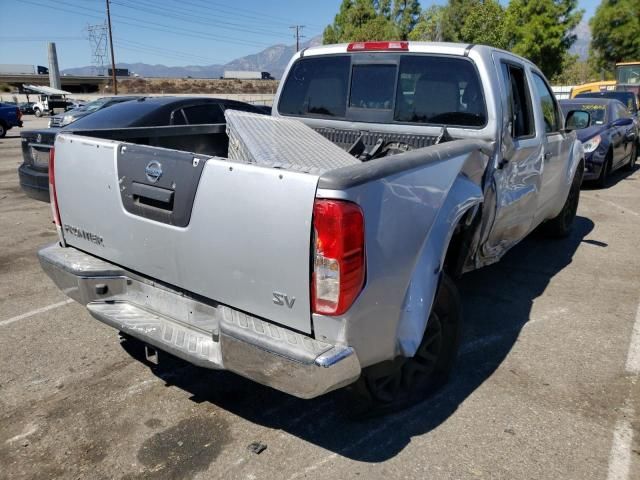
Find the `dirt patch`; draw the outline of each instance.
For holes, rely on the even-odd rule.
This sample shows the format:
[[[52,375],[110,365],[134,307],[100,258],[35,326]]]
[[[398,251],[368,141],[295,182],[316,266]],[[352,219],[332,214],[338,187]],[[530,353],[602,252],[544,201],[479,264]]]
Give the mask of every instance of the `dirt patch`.
[[[186,418],[175,425],[153,435],[144,442],[138,452],[137,457],[141,464],[148,469],[143,472],[125,477],[129,479],[161,479],[190,478],[198,472],[205,471],[230,440],[226,422],[220,418],[213,416],[202,418],[198,417]]]

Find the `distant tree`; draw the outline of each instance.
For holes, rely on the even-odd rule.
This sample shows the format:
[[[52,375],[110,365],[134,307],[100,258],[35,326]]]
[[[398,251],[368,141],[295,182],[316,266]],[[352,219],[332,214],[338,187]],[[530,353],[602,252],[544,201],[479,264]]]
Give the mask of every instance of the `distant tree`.
[[[394,0],[391,19],[396,26],[398,33],[398,39],[403,40],[407,40],[415,27],[420,17],[421,8],[418,0]]]
[[[578,85],[597,80],[598,76],[594,72],[589,62],[580,60],[579,55],[572,55],[566,52],[563,59],[561,72],[550,78],[551,83],[555,85]]]
[[[603,0],[597,9],[594,16],[589,22],[592,34],[590,57],[595,66],[611,72],[616,62],[640,60],[640,0]]]
[[[338,13],[335,17],[333,24],[326,27],[323,33],[323,43],[328,44],[354,41],[375,40],[388,40],[397,39],[398,34],[396,26],[390,18],[391,12],[388,0],[343,0]]]
[[[511,0],[506,11],[505,28],[510,37],[509,48],[513,52],[529,59],[537,65],[547,77],[552,78],[561,71],[566,52],[576,40],[576,36],[572,33],[574,29],[581,20],[583,12],[576,9],[578,0]]]
[[[436,5],[432,5],[428,9],[423,10],[414,28],[409,35],[409,40],[422,41],[443,41],[443,35],[444,7]]]
[[[480,6],[484,2],[481,0],[449,0],[443,11],[443,19],[442,24],[443,38],[445,41],[460,42],[464,42],[463,33],[466,23],[472,12]]]
[[[451,0],[444,6],[432,6],[424,11],[409,37],[414,40],[445,41],[484,44],[501,48],[507,48],[509,44],[509,38],[504,28],[505,10],[497,0]]]
[[[509,37],[504,25],[505,17],[505,9],[495,0],[486,0],[479,3],[470,10],[459,33],[459,40],[467,43],[482,44],[504,49],[509,47]]]

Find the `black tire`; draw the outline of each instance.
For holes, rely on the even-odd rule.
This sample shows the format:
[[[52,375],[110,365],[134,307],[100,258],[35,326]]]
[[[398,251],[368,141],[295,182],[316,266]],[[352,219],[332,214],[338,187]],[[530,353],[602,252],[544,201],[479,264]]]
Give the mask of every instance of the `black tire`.
[[[34,108],[34,115],[39,118],[40,117],[42,116],[42,111],[40,109],[36,108],[35,110]]]
[[[7,130],[7,129],[4,123],[2,122],[0,122],[0,138],[4,138],[6,136]]]
[[[613,157],[611,149],[607,154],[599,176],[596,181],[597,185],[601,188],[607,188],[609,180],[609,176],[611,172]]]
[[[557,216],[543,224],[543,230],[546,235],[556,238],[565,238],[570,234],[577,212],[578,207],[584,166],[580,163],[574,177],[566,200],[561,211]]]
[[[629,171],[633,171],[635,169],[635,165],[637,158],[638,152],[638,148],[637,144],[633,144],[629,161],[625,166],[625,170]]]
[[[351,412],[357,417],[380,415],[405,408],[422,400],[446,382],[454,364],[457,352],[462,315],[461,303],[456,286],[444,272],[441,277],[438,290],[422,341],[413,358],[401,357],[365,368],[357,382],[349,388],[355,398],[357,407]]]

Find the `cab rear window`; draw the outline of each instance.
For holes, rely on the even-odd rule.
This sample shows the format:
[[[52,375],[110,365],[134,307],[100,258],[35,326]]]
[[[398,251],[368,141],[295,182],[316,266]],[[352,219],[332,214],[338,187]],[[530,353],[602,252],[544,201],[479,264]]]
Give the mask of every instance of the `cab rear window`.
[[[464,127],[483,127],[487,121],[486,107],[478,74],[474,64],[466,58],[426,55],[391,54],[385,53],[370,55],[371,63],[363,62],[362,56],[352,64],[353,55],[341,55],[301,58],[294,64],[285,82],[278,105],[278,110],[281,115],[320,117],[331,119],[358,121],[459,126]]]

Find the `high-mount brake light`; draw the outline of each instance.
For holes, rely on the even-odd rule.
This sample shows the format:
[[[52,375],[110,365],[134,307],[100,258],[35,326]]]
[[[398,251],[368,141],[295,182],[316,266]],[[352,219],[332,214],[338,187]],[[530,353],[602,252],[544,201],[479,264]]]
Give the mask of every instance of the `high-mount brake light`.
[[[358,42],[350,43],[347,48],[347,52],[364,51],[408,51],[408,41],[373,41],[371,42]]]
[[[338,200],[317,199],[314,205],[313,220],[314,232],[313,271],[311,287],[312,311],[319,314],[330,315],[341,315],[349,309],[364,286],[365,272],[364,219],[361,208],[354,203]]]

